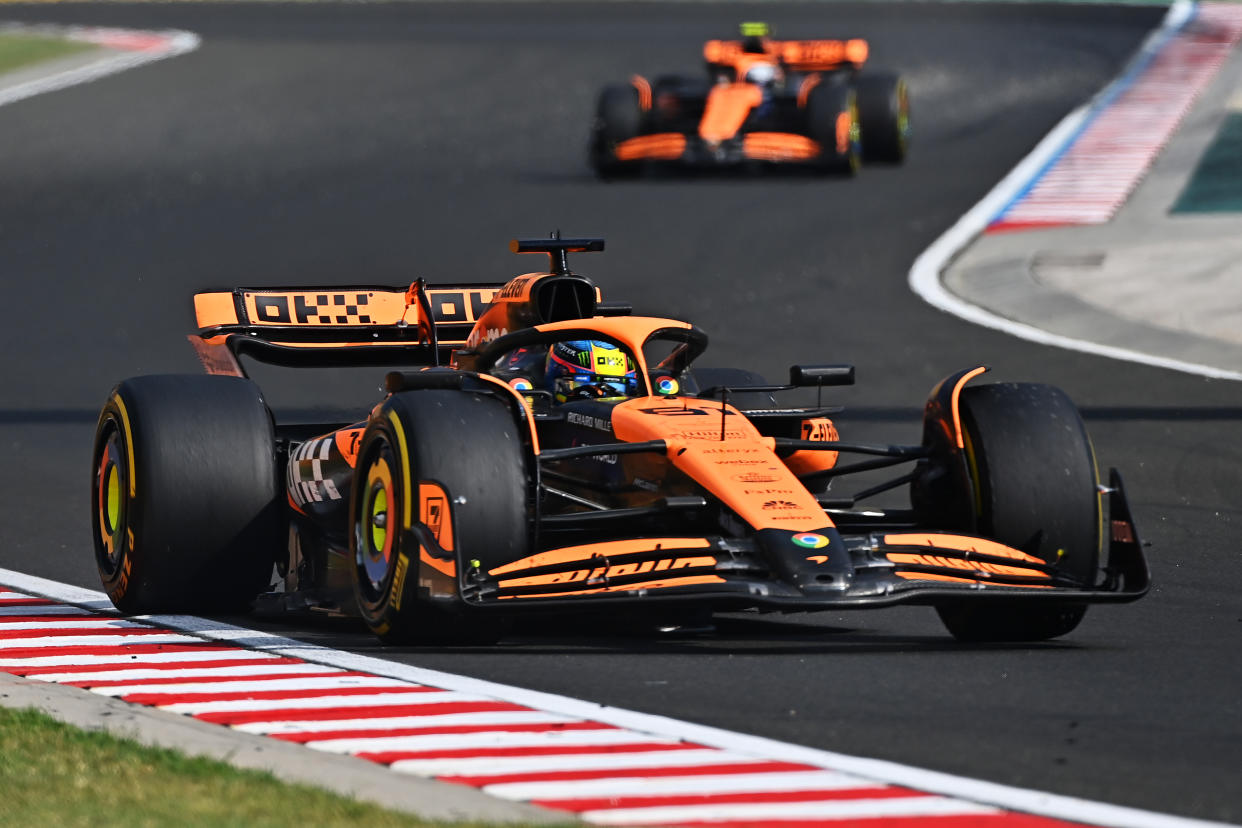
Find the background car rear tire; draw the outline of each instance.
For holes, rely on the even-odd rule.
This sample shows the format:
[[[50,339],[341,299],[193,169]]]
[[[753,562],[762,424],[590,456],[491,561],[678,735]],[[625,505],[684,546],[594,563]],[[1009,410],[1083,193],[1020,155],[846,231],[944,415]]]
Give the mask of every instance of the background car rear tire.
[[[1059,388],[1038,384],[994,384],[969,387],[962,391],[960,407],[968,467],[976,490],[975,512],[980,534],[1030,553],[1057,567],[1059,580],[1081,587],[1090,587],[1097,575],[1102,537],[1100,494],[1093,450],[1082,419],[1072,402]],[[1078,626],[1086,610],[1083,604],[1047,604],[1040,601],[975,599],[936,607],[943,622],[956,639],[970,641],[1038,641],[1065,635]]]
[[[526,556],[529,549],[530,474],[523,441],[511,407],[490,395],[450,390],[421,390],[394,394],[372,418],[361,444],[351,505],[351,553],[353,557],[355,594],[361,615],[373,632],[388,643],[426,642],[464,644],[494,643],[504,631],[503,621],[493,613],[473,612],[450,601],[433,602],[419,592],[420,544],[417,532],[431,538],[432,528],[420,522],[424,506],[419,490],[421,483],[431,483],[443,490],[449,533],[439,540],[451,539],[457,575],[445,583],[455,594],[463,565],[478,558],[484,568]],[[410,504],[412,530],[406,530],[406,502]],[[407,501],[406,480],[412,489]]]
[[[615,147],[617,143],[639,135],[642,129],[643,115],[637,89],[631,85],[612,85],[604,88],[598,98],[591,153],[592,165],[600,177],[615,177],[638,172],[638,165],[634,163],[617,161]]]
[[[862,160],[861,133],[856,92],[846,84],[831,81],[822,83],[812,89],[805,106],[807,134],[824,148],[816,165],[824,171],[851,176],[858,172]],[[842,119],[848,119],[848,128],[842,127]]]
[[[97,566],[104,586],[114,604],[126,614],[242,611],[267,586],[274,562],[283,545],[280,493],[272,418],[256,385],[248,380],[223,376],[166,375],[134,378],[119,383],[104,406],[97,427],[93,457],[92,492],[93,532]]]
[[[859,118],[862,138],[863,159],[868,162],[899,164],[903,162],[907,153],[909,134],[909,108],[908,91],[904,80],[895,75],[861,75],[855,83],[858,99]]]

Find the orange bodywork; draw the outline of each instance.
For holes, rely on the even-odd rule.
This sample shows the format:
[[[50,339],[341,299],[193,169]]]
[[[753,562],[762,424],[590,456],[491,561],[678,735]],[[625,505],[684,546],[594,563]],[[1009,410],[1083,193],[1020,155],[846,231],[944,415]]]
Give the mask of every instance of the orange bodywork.
[[[805,108],[811,91],[823,81],[819,74],[810,74],[804,78],[799,87],[797,101],[799,108]]]
[[[840,454],[835,451],[803,451],[796,452],[785,458],[785,463],[796,476],[801,477],[818,472],[826,471],[835,467]],[[804,418],[800,430],[800,439],[823,442],[834,442],[840,439],[839,434],[832,421],[824,417]]]
[[[497,582],[500,589],[507,589],[581,583],[584,589],[577,590],[503,596],[508,599],[523,599],[664,588],[701,584],[723,583],[725,579],[717,575],[707,574],[675,575],[678,570],[711,567],[718,561],[712,554],[700,554],[712,545],[703,538],[644,538],[593,543],[550,550],[489,570],[491,576],[513,575]],[[652,580],[635,583],[609,584],[607,579],[649,574],[653,576]],[[533,575],[521,575],[525,571],[556,564],[566,566],[565,571]],[[639,555],[648,556],[654,551],[667,552],[667,557],[626,562],[625,558]]]
[[[904,533],[884,535],[884,544],[899,546],[925,546],[932,550],[939,548],[984,554],[999,557],[1011,558],[1019,562],[1043,564],[1041,559],[1000,543],[976,537],[936,533]]]
[[[679,133],[657,133],[634,137],[618,143],[614,151],[616,158],[621,161],[650,160],[676,160],[683,155],[686,145],[686,137]]]
[[[354,328],[390,327],[403,322],[412,326],[424,321],[412,288],[320,289],[271,289],[197,293],[194,298],[197,327],[202,331],[242,324],[238,312],[239,303],[248,325],[258,327],[323,326]],[[434,316],[442,322],[471,323],[476,321],[473,309],[476,305],[485,306],[494,300],[498,291],[495,287],[466,290],[455,288],[432,288],[425,291]]]
[[[225,325],[235,325],[239,323],[235,305],[233,292],[213,292],[211,293],[199,293],[194,296],[194,303],[197,322],[200,329]]]
[[[832,525],[820,505],[774,452],[772,438],[763,437],[738,410],[715,400],[656,397],[630,400],[613,408],[612,427],[618,439],[629,442],[665,440],[669,461],[735,512],[754,529],[776,528],[791,531],[811,531]]]
[[[762,90],[757,85],[749,83],[731,83],[714,85],[709,93],[703,115],[699,125],[699,136],[706,141],[716,143],[732,138],[736,135],[753,109],[762,102]]]
[[[652,90],[650,82],[645,78],[639,75],[634,75],[631,79],[631,83],[635,88],[639,95],[640,108],[644,111],[649,111],[652,106]]]
[[[696,550],[710,548],[710,543],[704,538],[643,538],[643,539],[610,541],[573,546],[542,552],[490,570],[489,575],[495,576],[515,573],[526,569],[551,565],[582,563],[593,565],[599,559],[605,557],[612,561],[631,555],[648,552],[654,549],[667,549],[671,558],[683,557],[679,553],[685,550]]]
[[[543,598],[559,598],[584,595],[645,590],[654,590],[699,585],[724,583],[725,579],[717,575],[706,574],[702,575],[676,576],[655,580],[602,586],[577,590],[504,596],[500,596],[501,600],[513,600]]]
[[[885,534],[883,541],[886,545],[924,547],[927,552],[887,552],[886,557],[894,563],[961,569],[965,573],[959,577],[919,572],[895,572],[898,576],[906,579],[978,582],[986,579],[986,575],[1015,576],[1052,581],[1047,573],[1018,565],[1012,566],[990,562],[935,555],[937,549],[953,550],[957,552],[971,552],[1014,560],[1015,564],[1027,563],[1044,564],[1041,559],[1000,543],[976,537],[934,533]],[[1036,588],[1048,588],[1051,584],[1026,584],[1025,586]],[[966,573],[979,573],[983,578],[969,578]]]
[[[703,54],[707,63],[719,66],[737,66],[740,62],[759,54],[778,61],[791,70],[803,72],[828,71],[848,65],[861,68],[869,56],[869,46],[866,40],[860,39],[840,40],[836,39],[779,41],[765,38],[762,41],[763,53],[747,52],[742,40],[710,40],[704,44]]]
[[[960,396],[963,389],[970,380],[988,370],[985,366],[980,366],[962,376],[952,391],[951,399],[952,417],[956,440],[956,444],[959,449],[964,449],[964,436],[960,416]]]
[[[743,151],[746,157],[756,160],[773,161],[806,161],[818,157],[822,151],[821,144],[804,136],[792,133],[762,132],[747,133],[743,138]]]
[[[847,40],[803,40],[776,42],[774,44],[781,61],[797,71],[820,71],[833,69],[845,64],[860,66],[866,62],[869,54],[869,46],[866,40],[856,38]]]
[[[817,500],[806,490],[793,471],[775,454],[773,438],[764,437],[739,410],[715,400],[654,395],[650,388],[643,344],[660,329],[691,329],[690,323],[654,317],[603,317],[590,320],[590,328],[623,344],[636,360],[636,372],[648,395],[618,404],[612,411],[612,427],[617,439],[626,442],[665,441],[670,462],[757,529],[776,528],[792,531],[811,531],[832,526]],[[583,328],[582,319],[536,326],[539,331],[574,331]],[[829,467],[837,459],[833,456],[825,460]]]

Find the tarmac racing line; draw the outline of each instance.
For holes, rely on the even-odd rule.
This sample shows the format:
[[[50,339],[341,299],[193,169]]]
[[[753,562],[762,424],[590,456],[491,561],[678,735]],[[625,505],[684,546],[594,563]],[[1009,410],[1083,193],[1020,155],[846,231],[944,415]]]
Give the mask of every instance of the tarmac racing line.
[[[94,26],[71,26],[0,23],[0,34],[29,35],[58,38],[95,45],[98,49],[32,65],[0,76],[0,107],[37,95],[92,81],[150,63],[192,52],[200,46],[200,39],[195,33],[176,30],[154,31]]]
[[[191,616],[119,617],[102,593],[0,569],[0,669],[30,683],[0,683],[0,698],[39,682],[78,688],[103,697],[219,726],[340,757],[352,757],[385,766],[401,776],[465,786],[514,807],[513,817],[531,821],[532,806],[599,826],[779,826],[787,828],[838,823],[893,828],[944,826],[1043,828],[1079,824],[1133,828],[1187,828],[1223,825],[994,784],[882,761],[859,758],[335,650]],[[454,801],[448,811],[462,818],[499,818],[496,810],[460,796],[461,788],[440,786]],[[395,803],[419,812],[446,812],[426,787],[414,802]]]
[[[1098,227],[1112,220],[1138,186],[1196,101],[1242,40],[1242,3],[1174,1],[1161,27],[1151,35],[1125,72],[1087,104],[1071,112],[982,200],[917,258],[908,275],[909,286],[930,304],[966,320],[1038,343],[1220,379],[1242,380],[1242,371],[1233,369],[1236,347],[1217,338],[1180,340],[1165,331],[1130,327],[1110,316],[1110,303],[1084,321],[1064,323],[1057,318],[1072,313],[1077,303],[1051,300],[1027,286],[1035,242],[1015,242],[972,257],[969,265],[984,270],[975,260],[986,261],[988,273],[958,275],[963,260],[999,235],[1077,227]],[[1054,249],[1065,245],[1045,232],[1043,244]],[[1160,281],[1151,288],[1162,294]]]

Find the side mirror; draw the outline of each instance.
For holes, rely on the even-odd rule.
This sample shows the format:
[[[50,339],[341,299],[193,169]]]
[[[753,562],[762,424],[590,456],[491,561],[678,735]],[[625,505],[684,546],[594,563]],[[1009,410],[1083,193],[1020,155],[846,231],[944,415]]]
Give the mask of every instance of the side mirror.
[[[792,365],[789,370],[789,385],[799,387],[839,386],[853,385],[855,381],[855,367],[851,365],[839,364],[835,365]]]

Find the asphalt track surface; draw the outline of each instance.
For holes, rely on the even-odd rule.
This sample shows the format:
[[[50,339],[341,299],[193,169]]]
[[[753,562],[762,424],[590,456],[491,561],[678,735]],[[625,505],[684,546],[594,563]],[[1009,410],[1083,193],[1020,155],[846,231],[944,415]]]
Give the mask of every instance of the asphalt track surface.
[[[929,609],[913,608],[865,613],[726,618],[713,636],[643,636],[604,630],[526,630],[496,649],[383,648],[352,625],[261,622],[294,637],[416,664],[829,749],[1069,795],[1202,818],[1242,822],[1242,661],[1239,386],[1037,346],[967,324],[922,304],[905,286],[910,262],[1017,162],[1060,117],[1112,77],[1162,15],[1160,8],[924,4],[602,5],[503,4],[4,6],[4,19],[186,28],[204,37],[197,53],[0,109],[0,264],[6,298],[0,336],[0,426],[7,463],[1,481],[0,566],[97,589],[89,548],[88,459],[96,411],[116,379],[140,373],[197,371],[187,344],[192,290],[246,284],[331,284],[500,279],[530,266],[506,252],[508,238],[553,230],[607,236],[609,251],[575,260],[611,297],[632,299],[637,310],[692,318],[715,337],[707,360],[780,376],[791,361],[853,361],[860,385],[833,395],[853,408],[838,421],[845,437],[917,443],[922,399],[943,374],[983,361],[1001,378],[1060,384],[1083,408],[1102,464],[1123,469],[1158,586],[1138,605],[1098,608],[1063,642],[1021,647],[956,646]],[[861,35],[872,40],[873,64],[901,70],[911,81],[917,143],[905,169],[868,168],[856,180],[810,177],[669,177],[598,184],[584,166],[586,132],[596,88],[632,74],[695,69],[701,42],[749,18],[769,19],[781,36]],[[298,406],[335,397],[302,375],[267,383],[278,404]],[[335,403],[359,400],[343,389]]]

